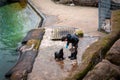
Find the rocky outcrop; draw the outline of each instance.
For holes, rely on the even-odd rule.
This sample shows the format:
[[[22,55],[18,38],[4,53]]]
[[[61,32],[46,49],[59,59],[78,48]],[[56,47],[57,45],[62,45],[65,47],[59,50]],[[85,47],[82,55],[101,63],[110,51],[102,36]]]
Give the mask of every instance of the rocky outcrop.
[[[119,23],[120,21],[120,17],[119,15],[120,11],[115,11],[114,13],[113,11],[112,19],[113,23],[112,21],[112,27],[116,27],[117,28],[113,28],[112,33],[111,38],[108,39],[112,39],[113,36],[112,35],[117,35],[118,37],[118,39],[116,41],[107,53],[106,52],[105,59],[102,60],[102,62],[100,62],[90,71],[88,73],[84,78],[83,80],[120,80],[120,29],[118,31],[119,26],[120,28]],[[101,53],[103,53],[102,51]]]
[[[70,77],[65,79],[68,80],[83,80],[83,78],[87,80],[98,80],[100,79],[89,79],[84,76],[90,75],[89,76],[89,78],[92,78],[92,76],[96,76],[96,78],[100,76],[98,75],[95,75],[99,73],[100,72],[96,72],[96,74],[91,75],[93,74],[89,73],[89,72],[91,69],[93,73],[94,71],[95,73],[94,68],[96,71],[100,71],[101,73],[102,74],[102,71],[101,70],[103,69],[104,72],[104,67],[105,67],[107,71],[111,73],[109,74],[108,72],[109,77],[108,75],[108,79],[106,80],[120,80],[120,79],[116,79],[120,77],[116,76],[118,77],[115,76],[118,75],[120,76],[118,72],[119,68],[116,67],[120,67],[118,65],[110,63],[110,61],[105,60],[105,63],[104,60],[102,60],[104,61],[101,60],[110,55],[107,54],[107,53],[109,49],[110,49],[113,44],[119,39],[120,39],[120,24],[119,26],[120,20],[120,10],[116,10],[118,11],[113,11],[112,13],[112,17],[111,21],[112,25],[112,29],[111,33],[106,36],[105,37],[100,39],[96,42],[89,46],[83,54],[82,59],[82,61],[77,70],[78,71],[76,71],[70,76],[68,76]],[[100,67],[97,66],[97,70],[96,69],[96,65],[98,64],[103,65],[103,68],[102,66]],[[103,77],[107,76],[105,73],[104,75],[101,75],[101,77]],[[105,59],[111,60],[113,59],[111,58],[107,58]],[[111,71],[109,70],[113,70],[113,74]],[[102,79],[100,80],[105,80],[106,79]],[[119,45],[117,42],[117,46]],[[105,56],[106,54],[108,55],[106,56]],[[114,61],[115,61],[117,60],[112,60]],[[103,63],[99,63],[101,62],[102,61],[102,62]],[[111,67],[109,66],[110,64],[111,66]],[[119,58],[118,56],[117,58]],[[109,69],[110,68],[112,69]]]
[[[71,2],[73,0],[60,0],[59,2],[63,4],[66,4]]]
[[[61,4],[67,4],[72,2],[72,0],[52,0]]]
[[[88,72],[88,73],[83,80],[120,80],[120,39],[115,42],[115,43],[108,52],[106,56],[106,60],[104,59],[103,58],[102,62],[98,63],[93,69],[92,71]]]
[[[93,70],[88,73],[83,80],[120,80],[120,67],[115,65],[111,63],[107,60],[102,60],[102,62],[101,62],[95,66]]]
[[[54,0],[52,1],[58,2],[62,4],[67,4],[74,3],[76,5],[89,6],[98,6],[98,0]]]
[[[29,40],[33,39],[38,40],[42,40],[42,38],[44,34],[45,29],[43,28],[44,29],[39,28],[41,29],[34,29],[30,30],[27,34],[23,39],[21,43],[23,44]]]
[[[110,62],[119,66],[120,66],[120,38],[119,40],[115,42],[115,43],[112,47],[107,54],[106,59],[110,61]]]
[[[18,48],[17,52],[18,50],[19,54],[19,58],[15,66],[12,66],[14,67],[10,69],[5,75],[5,77],[11,80],[27,80],[27,75],[32,71],[33,65],[33,64],[38,53],[38,50],[42,39],[45,31],[45,29],[43,28],[39,29],[34,29],[28,32],[27,36],[25,37],[21,43],[23,44]]]
[[[73,0],[74,4],[76,5],[89,6],[98,6],[98,0]]]

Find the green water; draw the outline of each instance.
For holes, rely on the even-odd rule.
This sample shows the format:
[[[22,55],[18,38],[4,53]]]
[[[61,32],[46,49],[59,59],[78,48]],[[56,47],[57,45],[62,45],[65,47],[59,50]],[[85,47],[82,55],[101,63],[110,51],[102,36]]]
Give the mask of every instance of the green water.
[[[0,80],[7,80],[4,77],[5,73],[16,63],[18,57],[18,53],[15,50],[18,45],[23,38],[29,30],[34,29],[32,28],[37,28],[38,22],[39,24],[40,19],[36,13],[28,6],[24,8],[23,8],[18,4],[20,3],[13,3],[15,4],[11,4],[3,7],[0,7]]]

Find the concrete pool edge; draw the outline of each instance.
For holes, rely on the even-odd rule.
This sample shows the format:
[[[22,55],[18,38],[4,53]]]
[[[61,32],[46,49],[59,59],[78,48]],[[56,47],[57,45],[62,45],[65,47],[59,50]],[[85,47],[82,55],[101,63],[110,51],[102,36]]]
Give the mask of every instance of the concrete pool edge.
[[[25,73],[23,72],[23,74],[22,75],[17,75],[17,74],[15,74],[17,72],[16,70],[15,72],[11,73],[11,70],[13,69],[14,70],[14,67],[16,67],[18,63],[19,64],[20,61],[19,61],[20,59],[17,60],[17,64],[14,65],[5,75],[6,78],[11,79],[11,75],[13,74],[12,80],[16,80],[20,78],[24,79],[24,78],[26,79],[28,74],[30,73],[29,71],[28,72],[25,72]],[[38,17],[40,17],[41,20],[40,20],[40,22],[39,21],[37,25],[38,25],[37,30],[39,30],[39,29],[44,29],[44,28],[41,28],[44,24],[43,23],[45,23],[45,21],[46,19],[45,19],[45,16],[43,16],[43,14],[41,12],[37,10],[37,8],[35,8],[35,6],[32,3],[28,1],[28,5],[36,13],[36,15],[38,15]],[[34,63],[34,60],[33,60],[33,63],[31,64],[33,66]],[[32,71],[32,67],[31,67],[31,71]],[[42,35],[43,38],[44,34]],[[34,57],[34,59],[37,57]],[[31,29],[32,31],[33,29]],[[20,72],[19,74],[21,74]],[[40,42],[41,42],[41,39]],[[40,43],[39,46],[40,46]],[[38,53],[38,50],[37,53]],[[19,72],[19,70],[18,71]],[[44,33],[44,32],[43,33]],[[28,35],[29,35],[29,34]],[[20,55],[19,56],[20,56]],[[19,58],[20,58],[20,57]],[[10,73],[9,72],[10,72]],[[21,77],[22,76],[22,77]]]
[[[45,15],[39,10],[38,10],[30,0],[28,0],[28,3],[31,7],[37,14],[41,19],[40,24],[39,22],[38,28],[44,26],[46,19]]]

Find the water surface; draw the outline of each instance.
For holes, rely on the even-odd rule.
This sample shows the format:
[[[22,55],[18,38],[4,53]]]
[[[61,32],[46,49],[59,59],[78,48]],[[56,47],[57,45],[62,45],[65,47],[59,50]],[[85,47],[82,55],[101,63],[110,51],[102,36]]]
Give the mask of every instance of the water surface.
[[[11,4],[3,7],[0,7],[0,80],[7,80],[4,77],[5,73],[16,63],[18,57],[18,53],[15,50],[17,46],[18,46],[20,42],[29,30],[34,29],[32,28],[37,28],[38,24],[40,20],[40,19],[36,13],[27,5],[27,7],[23,8],[21,7],[19,3],[13,3],[15,4]]]

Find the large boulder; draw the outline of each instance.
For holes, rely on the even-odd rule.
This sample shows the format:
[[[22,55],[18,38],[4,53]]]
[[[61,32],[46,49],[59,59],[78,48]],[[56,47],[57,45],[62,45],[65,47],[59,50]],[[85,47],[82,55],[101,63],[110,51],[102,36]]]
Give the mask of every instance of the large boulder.
[[[89,72],[88,73],[83,79],[84,80],[120,80],[120,67],[115,65],[111,63],[107,60],[102,60],[102,62],[101,62],[95,66],[93,70]]]
[[[106,56],[106,59],[110,61],[112,63],[120,66],[120,39],[115,42],[115,43],[108,52]]]
[[[29,40],[34,39],[39,40],[40,38],[40,41],[43,37],[45,30],[44,28],[40,28],[38,29],[34,29],[30,30],[24,38],[21,43],[23,44],[27,42]]]
[[[98,0],[79,0],[80,5],[87,6],[98,6]]]

